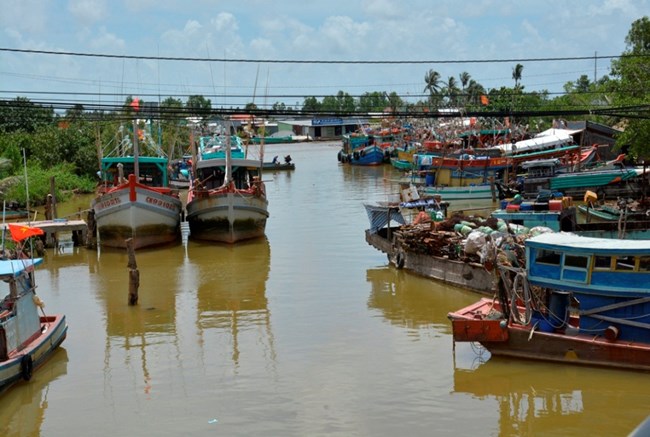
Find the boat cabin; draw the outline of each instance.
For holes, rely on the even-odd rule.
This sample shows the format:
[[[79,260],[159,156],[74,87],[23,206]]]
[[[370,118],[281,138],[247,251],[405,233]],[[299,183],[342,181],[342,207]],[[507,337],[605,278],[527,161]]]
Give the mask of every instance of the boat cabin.
[[[168,170],[168,162],[167,158],[161,157],[139,157],[137,162],[139,178],[138,182],[144,185],[155,187],[168,187],[169,183]],[[102,184],[110,186],[117,186],[127,182],[129,174],[135,174],[135,157],[112,157],[102,158],[101,163],[100,177]]]
[[[196,174],[197,181],[201,183],[203,189],[211,190],[220,188],[224,185],[226,166],[226,159],[212,159],[202,160],[197,163]],[[261,164],[259,160],[247,159],[235,159],[232,164],[232,179],[236,189],[249,189],[253,187],[253,182],[261,179]]]
[[[28,259],[14,260],[0,260],[0,278],[5,288],[5,296],[0,303],[0,361],[6,360],[11,353],[22,349],[41,329],[40,319],[34,293],[33,266],[41,264],[44,260],[41,258],[32,260]]]
[[[547,233],[526,240],[527,275],[530,284],[553,290],[561,290],[569,292],[578,300],[580,313],[580,331],[601,334],[608,330],[616,332],[616,338],[630,340],[650,342],[650,242],[646,240],[627,240],[585,237],[569,233]]]

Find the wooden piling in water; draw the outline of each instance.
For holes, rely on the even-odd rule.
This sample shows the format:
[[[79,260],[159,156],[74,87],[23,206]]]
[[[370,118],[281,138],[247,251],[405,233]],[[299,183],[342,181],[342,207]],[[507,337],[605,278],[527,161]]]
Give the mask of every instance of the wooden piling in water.
[[[128,257],[129,281],[129,290],[128,301],[129,305],[137,305],[138,301],[139,275],[139,270],[137,269],[137,265],[135,255],[135,251],[133,247],[133,242],[130,237],[126,242]]]

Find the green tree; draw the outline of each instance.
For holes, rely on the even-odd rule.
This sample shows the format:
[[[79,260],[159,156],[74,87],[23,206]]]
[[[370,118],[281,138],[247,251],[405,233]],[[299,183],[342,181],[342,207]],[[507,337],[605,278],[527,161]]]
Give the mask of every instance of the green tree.
[[[313,97],[306,97],[303,104],[302,109],[303,112],[316,112],[320,111],[321,105],[317,98],[312,96]]]
[[[20,131],[32,133],[40,128],[51,124],[55,118],[53,109],[32,103],[29,99],[22,97],[18,97],[13,100],[4,100],[0,101],[0,132],[6,133]]]
[[[347,93],[340,90],[337,94],[336,98],[338,105],[339,111],[344,114],[347,113],[352,113],[355,111],[356,107],[355,101],[353,97]]]
[[[619,59],[612,61],[612,75],[619,79],[618,86],[614,95],[614,102],[616,106],[631,108],[645,107],[645,115],[639,114],[638,110],[632,111],[628,117],[622,117],[626,125],[625,130],[617,138],[617,146],[630,145],[630,151],[638,157],[646,159],[650,157],[650,121],[647,113],[648,103],[650,99],[650,92],[647,85],[650,81],[650,20],[646,16],[633,22],[625,40],[626,48],[622,55]]]
[[[362,112],[382,112],[389,106],[389,102],[388,97],[386,93],[380,92],[374,91],[376,92],[367,92],[362,95],[359,99],[358,110]]]
[[[185,106],[187,110],[189,115],[206,119],[210,114],[212,105],[210,100],[201,95],[192,95],[188,97]]]
[[[520,82],[522,78],[522,74],[524,68],[522,64],[516,64],[512,71],[512,78],[515,82],[515,90],[521,89],[520,88]]]
[[[451,107],[456,106],[458,102],[458,96],[460,91],[457,85],[457,79],[453,76],[449,76],[448,80],[444,85],[444,87],[441,92],[445,97],[447,105]]]
[[[441,89],[441,77],[439,72],[430,69],[425,75],[424,79],[425,83],[424,92],[429,92],[429,102],[434,106],[439,104],[441,99],[440,93]]]

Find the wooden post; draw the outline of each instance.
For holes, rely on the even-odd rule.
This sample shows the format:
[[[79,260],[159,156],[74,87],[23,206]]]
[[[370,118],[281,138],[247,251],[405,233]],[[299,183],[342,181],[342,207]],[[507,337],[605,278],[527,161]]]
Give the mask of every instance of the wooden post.
[[[52,215],[52,198],[53,198],[52,194],[48,194],[46,197],[45,212],[45,220],[52,220],[53,216]]]
[[[495,180],[494,176],[490,176],[489,179],[491,194],[492,198],[492,202],[496,202],[496,195],[495,184]]]
[[[55,178],[53,175],[50,179],[50,196],[52,197],[51,202],[51,213],[52,217],[49,220],[56,218],[58,218],[57,205],[57,201],[55,191]]]
[[[129,294],[128,301],[129,305],[136,305],[138,302],[139,274],[138,270],[135,256],[135,252],[133,248],[133,242],[132,238],[128,238],[126,242],[128,257],[129,281]]]

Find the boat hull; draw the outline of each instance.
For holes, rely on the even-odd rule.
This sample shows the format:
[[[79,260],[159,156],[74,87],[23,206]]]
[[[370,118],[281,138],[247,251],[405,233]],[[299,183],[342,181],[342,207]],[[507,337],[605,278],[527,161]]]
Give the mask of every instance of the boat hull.
[[[265,162],[263,165],[262,170],[265,171],[278,171],[295,170],[295,164],[293,163],[281,163]]]
[[[127,184],[97,197],[92,203],[99,236],[99,244],[104,247],[125,248],[127,239],[132,239],[135,249],[171,243],[177,240],[180,234],[180,220],[182,208],[182,202],[178,197],[160,192],[138,184],[133,185]]]
[[[41,367],[66,338],[67,332],[67,325],[65,315],[40,316],[41,329],[39,335],[28,343],[27,347],[10,355],[6,361],[0,361],[0,392],[4,391],[14,384],[22,380],[30,380],[32,372]],[[25,364],[27,359],[32,363],[29,366]]]
[[[609,340],[603,336],[580,333],[577,329],[577,318],[569,322],[569,327],[564,330],[545,329],[534,323],[525,326],[509,322],[504,318],[495,318],[492,311],[500,309],[499,304],[492,299],[483,298],[476,303],[448,315],[452,325],[452,334],[455,341],[480,342],[492,355],[534,360],[623,369],[650,370],[650,344],[624,340]]]
[[[493,199],[496,195],[495,188],[489,185],[475,185],[473,186],[450,187],[438,186],[433,186],[419,187],[420,194],[425,197],[431,197],[439,194],[444,201],[480,199]]]
[[[492,294],[495,289],[495,283],[494,274],[480,264],[467,262],[405,250],[399,247],[394,236],[387,235],[387,228],[383,228],[376,231],[366,230],[366,243],[387,254],[389,262],[399,269],[404,269],[421,276],[475,291],[484,294]]]
[[[204,197],[198,196],[190,201],[186,206],[187,218],[190,228],[190,237],[194,239],[228,243],[233,243],[244,240],[263,237],[265,233],[266,222],[268,217],[268,201],[263,197],[248,193],[237,191],[209,195]]]

